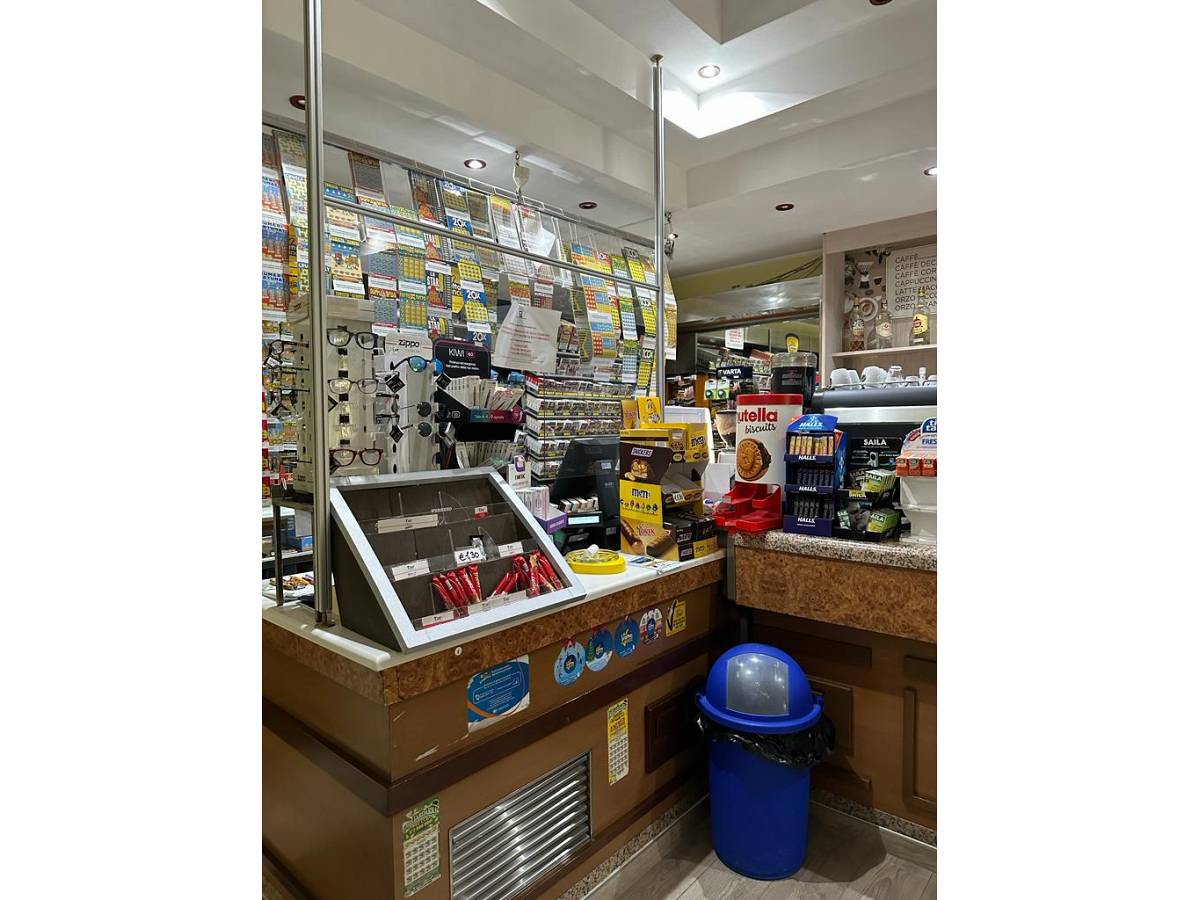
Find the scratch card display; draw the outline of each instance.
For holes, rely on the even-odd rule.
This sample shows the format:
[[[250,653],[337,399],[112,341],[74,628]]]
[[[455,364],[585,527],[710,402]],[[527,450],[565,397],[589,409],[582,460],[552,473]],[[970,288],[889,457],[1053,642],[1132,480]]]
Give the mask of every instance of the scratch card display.
[[[426,245],[423,234],[419,229],[396,224],[395,229],[396,240],[399,246],[417,251],[424,257]],[[392,212],[399,217],[412,221],[418,221],[417,211],[404,207],[392,206]]]
[[[354,192],[360,203],[371,201],[386,205],[386,200],[380,163],[378,160],[362,154],[350,152],[349,156],[352,184],[354,188]]]
[[[624,254],[630,277],[635,281],[645,283],[646,279],[641,257],[637,250],[632,248],[624,248]]]
[[[272,264],[282,270],[287,258],[287,230],[283,225],[272,221],[264,221],[262,225],[262,256],[264,263]]]
[[[282,224],[285,219],[282,189],[278,177],[264,173],[262,177],[262,209],[263,217]]]
[[[445,223],[444,213],[437,192],[436,180],[430,176],[410,170],[409,176],[412,189],[413,199],[417,214],[421,221],[441,226]]]
[[[265,271],[262,274],[262,309],[277,312],[287,312],[287,288],[282,273]]]
[[[329,260],[334,294],[340,296],[361,297],[365,295],[358,246],[331,238],[329,245]]]
[[[279,159],[275,146],[273,137],[269,134],[264,132],[261,136],[262,162],[264,173],[268,171],[277,176],[279,168]]]

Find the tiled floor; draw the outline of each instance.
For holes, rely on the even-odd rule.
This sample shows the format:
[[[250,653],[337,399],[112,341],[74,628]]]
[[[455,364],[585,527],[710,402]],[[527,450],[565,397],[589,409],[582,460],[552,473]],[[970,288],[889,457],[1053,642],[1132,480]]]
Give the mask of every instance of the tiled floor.
[[[936,851],[902,837],[888,833],[834,811],[814,807],[806,866],[790,879],[774,882],[755,881],[735,874],[722,864],[710,846],[707,815],[690,816],[639,854],[590,894],[586,900],[779,900],[861,900],[936,900]]]
[[[825,807],[813,806],[806,866],[790,879],[774,882],[755,881],[733,873],[718,860],[710,843],[707,816],[703,806],[681,819],[589,894],[587,900],[796,900],[936,900],[936,850],[908,839],[879,829]],[[264,873],[263,900],[292,900],[291,896]]]

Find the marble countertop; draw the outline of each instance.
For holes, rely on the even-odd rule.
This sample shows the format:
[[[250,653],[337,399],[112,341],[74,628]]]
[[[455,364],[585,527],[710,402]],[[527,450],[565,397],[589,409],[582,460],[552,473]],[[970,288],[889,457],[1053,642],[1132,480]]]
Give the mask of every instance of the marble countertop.
[[[445,648],[421,649],[403,653],[384,646],[336,624],[332,627],[317,627],[314,622],[312,609],[298,601],[291,601],[277,607],[274,600],[260,595],[263,619],[368,669],[377,672],[438,652]],[[678,564],[665,572],[649,567],[627,565],[625,572],[613,575],[578,575],[586,593],[582,599],[565,605],[548,608],[528,617],[504,622],[464,636],[461,643],[466,644],[500,631],[634,587],[681,573],[725,558],[725,550],[719,550],[713,554]],[[336,607],[333,619],[338,620]],[[634,557],[624,554],[628,560]]]
[[[734,546],[758,549],[867,564],[937,572],[937,546],[933,545],[895,542],[874,543],[837,538],[788,533],[778,530],[753,534],[737,533]]]

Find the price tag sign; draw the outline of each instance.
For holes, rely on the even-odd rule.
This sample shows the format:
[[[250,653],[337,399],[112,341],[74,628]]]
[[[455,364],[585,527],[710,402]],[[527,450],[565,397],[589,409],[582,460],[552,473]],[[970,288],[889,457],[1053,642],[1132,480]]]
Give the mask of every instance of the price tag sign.
[[[498,546],[499,557],[505,558],[520,554],[522,551],[522,542],[518,541]]]
[[[455,551],[454,554],[455,561],[457,566],[481,562],[485,560],[485,553],[482,546],[474,545],[473,546]]]
[[[393,566],[391,570],[391,576],[394,581],[398,581],[422,575],[428,574],[429,570],[428,560],[418,560],[413,562]]]

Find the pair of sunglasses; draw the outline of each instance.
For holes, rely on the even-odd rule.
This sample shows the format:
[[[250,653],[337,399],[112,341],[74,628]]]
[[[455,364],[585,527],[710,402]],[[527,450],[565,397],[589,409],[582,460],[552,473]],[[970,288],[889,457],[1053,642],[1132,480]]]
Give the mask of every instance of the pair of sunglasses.
[[[413,373],[420,373],[426,370],[431,363],[423,357],[419,356],[410,356],[391,364],[390,368],[392,372],[406,364]],[[442,372],[443,366],[440,360],[434,360],[432,363],[435,373],[439,374]]]

